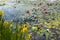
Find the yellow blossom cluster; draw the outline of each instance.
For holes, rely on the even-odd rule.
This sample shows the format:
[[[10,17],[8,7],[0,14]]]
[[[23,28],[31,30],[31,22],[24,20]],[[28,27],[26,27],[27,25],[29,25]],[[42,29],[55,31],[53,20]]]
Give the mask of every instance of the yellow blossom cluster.
[[[56,28],[60,23],[60,22],[51,22],[49,23],[45,22],[46,27],[49,28]]]
[[[22,29],[21,32],[25,32],[29,30],[28,29],[29,24],[27,23],[22,25]]]
[[[31,34],[27,34],[26,40],[29,40],[30,39],[32,35]]]

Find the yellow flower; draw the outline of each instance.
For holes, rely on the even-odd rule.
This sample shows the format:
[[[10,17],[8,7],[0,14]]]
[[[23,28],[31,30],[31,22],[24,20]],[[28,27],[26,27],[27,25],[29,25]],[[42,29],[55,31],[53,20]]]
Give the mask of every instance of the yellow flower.
[[[0,10],[0,16],[3,16],[4,15],[4,11]]]
[[[29,24],[27,23],[25,24],[23,24],[22,27],[21,32],[27,32],[28,30],[28,28]]]
[[[29,28],[25,27],[23,28],[22,28],[21,32],[25,32],[29,30],[27,29]]]
[[[6,26],[10,26],[10,23],[8,21],[4,21],[3,26],[8,27]]]
[[[26,40],[29,40],[30,39],[32,35],[31,34],[27,34]]]
[[[49,23],[45,22],[45,24],[47,28],[51,28],[51,23]]]

